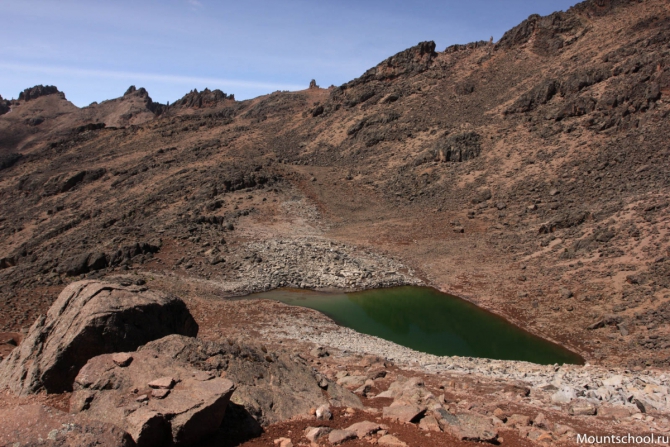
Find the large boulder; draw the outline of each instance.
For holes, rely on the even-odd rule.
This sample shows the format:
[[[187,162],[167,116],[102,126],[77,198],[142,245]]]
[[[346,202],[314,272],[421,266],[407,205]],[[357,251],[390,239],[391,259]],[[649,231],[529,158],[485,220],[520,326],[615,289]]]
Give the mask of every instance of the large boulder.
[[[443,409],[439,409],[433,413],[443,431],[450,433],[461,440],[477,442],[485,442],[496,443],[498,436],[498,430],[493,424],[492,420],[488,417],[476,413],[466,412],[460,412],[453,414]]]
[[[198,326],[181,299],[139,286],[124,286],[96,281],[81,281],[69,285],[65,288],[49,310],[46,316],[42,316],[34,323],[25,339],[0,366],[0,388],[8,387],[17,394],[33,393],[42,390],[52,393],[70,391],[75,377],[89,359],[104,353],[131,351],[148,342],[172,334],[197,336]]]
[[[138,352],[149,351],[159,356],[167,356],[177,362],[187,363],[198,369],[225,376],[236,384],[236,391],[231,401],[263,426],[287,420],[297,416],[309,414],[311,408],[317,408],[325,404],[363,408],[360,399],[349,391],[314,372],[309,364],[299,356],[283,351],[269,351],[265,347],[251,345],[245,342],[223,339],[217,342],[175,335],[171,335],[146,344]],[[324,388],[328,395],[324,395]]]
[[[139,447],[170,445],[191,445],[204,437],[217,431],[220,426],[234,389],[233,381],[194,368],[188,364],[176,361],[171,356],[151,350],[142,350],[134,353],[118,354],[105,354],[92,358],[80,371],[75,380],[73,394],[71,398],[71,413],[81,413],[89,418],[121,427],[131,435]]]
[[[239,441],[260,435],[263,426],[300,417],[308,417],[311,409],[332,403],[362,407],[360,400],[352,393],[320,376],[301,357],[282,351],[270,351],[263,347],[225,339],[218,342],[176,335],[170,335],[146,344],[135,352],[108,354],[93,358],[81,370],[75,381],[70,410],[100,421],[116,424],[128,431],[139,445],[158,445],[162,442],[183,442],[207,435],[213,443]],[[219,398],[223,399],[227,393],[231,395],[223,422]],[[235,384],[235,392],[227,391],[226,383]]]

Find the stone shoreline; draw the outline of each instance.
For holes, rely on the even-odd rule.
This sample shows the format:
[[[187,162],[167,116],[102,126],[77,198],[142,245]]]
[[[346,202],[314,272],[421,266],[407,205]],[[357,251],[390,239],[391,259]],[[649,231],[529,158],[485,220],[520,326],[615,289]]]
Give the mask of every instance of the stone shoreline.
[[[533,390],[535,398],[544,407],[552,407],[579,398],[587,399],[596,407],[605,403],[624,406],[635,406],[645,411],[670,412],[670,375],[659,370],[632,371],[627,369],[585,365],[541,365],[520,361],[510,361],[463,357],[437,356],[417,351],[380,338],[360,333],[339,325],[321,313],[306,308],[293,315],[278,309],[276,324],[258,324],[260,333],[269,340],[288,341],[296,345],[306,343],[324,347],[343,356],[354,354],[374,355],[391,361],[401,368],[434,374],[467,374],[485,379],[521,382]],[[356,247],[313,236],[309,237],[249,242],[230,254],[246,261],[241,263],[245,268],[236,270],[237,279],[228,274],[224,278],[190,279],[220,290],[220,296],[233,298],[283,287],[323,290],[353,291],[407,285],[427,285],[414,276],[414,272],[399,261]],[[204,254],[216,257],[216,252]],[[175,273],[166,272],[170,277]]]
[[[670,374],[659,369],[634,371],[622,368],[607,368],[588,364],[582,365],[540,365],[527,362],[451,356],[438,356],[420,352],[377,337],[360,333],[348,328],[339,326],[327,317],[313,310],[305,309],[305,316],[281,315],[281,325],[265,326],[259,331],[267,338],[277,340],[290,340],[294,343],[307,343],[324,347],[337,356],[348,356],[352,354],[374,355],[391,361],[401,368],[422,373],[468,375],[494,380],[523,383],[531,389],[533,397],[544,407],[559,409],[558,405],[567,403],[577,398],[584,398],[597,407],[603,404],[626,406],[634,405],[648,412],[670,413]]]

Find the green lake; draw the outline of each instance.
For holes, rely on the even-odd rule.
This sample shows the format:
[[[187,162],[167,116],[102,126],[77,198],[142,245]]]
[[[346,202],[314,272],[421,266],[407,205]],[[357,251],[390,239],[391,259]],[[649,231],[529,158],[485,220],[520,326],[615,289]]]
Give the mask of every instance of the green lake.
[[[405,286],[385,289],[377,289],[351,293],[322,293],[311,291],[291,289],[279,289],[246,297],[277,300],[287,304],[307,307],[322,312],[341,325],[363,333],[376,336],[419,351],[437,355],[450,355],[509,360],[521,360],[541,364],[582,364],[584,360],[580,356],[558,345],[531,334],[501,318],[462,299],[442,293],[434,289],[426,287]]]

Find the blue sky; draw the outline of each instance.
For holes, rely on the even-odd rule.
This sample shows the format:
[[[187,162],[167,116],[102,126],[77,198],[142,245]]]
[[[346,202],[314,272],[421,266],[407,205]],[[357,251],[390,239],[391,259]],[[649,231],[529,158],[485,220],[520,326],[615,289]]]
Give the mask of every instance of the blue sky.
[[[337,1],[269,0],[221,1],[207,0],[85,0],[0,0],[0,15],[3,25],[3,42],[0,48],[0,96],[14,99],[22,89],[38,84],[54,84],[77,106],[121,96],[130,84],[146,87],[155,102],[174,101],[193,89],[218,88],[242,100],[278,90],[304,89],[313,77],[320,86],[339,85],[358,76],[387,57],[425,40],[435,40],[439,52],[451,44],[500,38],[504,32],[534,13],[545,15],[557,10],[567,10],[576,0],[483,0],[457,1],[341,0]]]

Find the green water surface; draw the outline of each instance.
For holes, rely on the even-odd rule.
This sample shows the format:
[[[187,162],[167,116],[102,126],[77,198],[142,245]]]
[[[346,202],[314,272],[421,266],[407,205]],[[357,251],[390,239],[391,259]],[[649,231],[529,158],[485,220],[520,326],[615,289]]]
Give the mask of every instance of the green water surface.
[[[527,332],[501,318],[466,301],[426,287],[405,286],[351,293],[321,293],[303,290],[283,289],[252,295],[247,298],[265,298],[314,309],[326,314],[339,324],[363,333],[376,336],[419,351],[437,355],[450,355],[511,360],[521,360],[541,364],[583,364],[583,358],[562,347]]]

